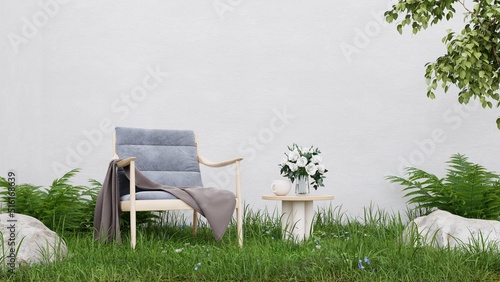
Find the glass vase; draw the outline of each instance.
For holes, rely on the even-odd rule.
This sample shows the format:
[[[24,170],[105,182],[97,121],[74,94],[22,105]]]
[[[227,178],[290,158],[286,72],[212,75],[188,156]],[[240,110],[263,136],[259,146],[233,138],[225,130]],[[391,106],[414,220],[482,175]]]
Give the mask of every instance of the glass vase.
[[[309,177],[301,177],[296,179],[295,180],[295,194],[298,195],[308,195],[310,192]]]

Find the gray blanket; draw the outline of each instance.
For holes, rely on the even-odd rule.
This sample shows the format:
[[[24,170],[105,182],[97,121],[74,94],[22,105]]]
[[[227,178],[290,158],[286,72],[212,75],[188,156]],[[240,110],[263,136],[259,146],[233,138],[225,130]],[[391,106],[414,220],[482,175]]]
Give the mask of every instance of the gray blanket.
[[[236,204],[235,195],[230,191],[212,188],[190,187],[176,187],[161,185],[150,180],[146,177],[137,169],[135,170],[136,182],[136,186],[143,190],[162,190],[170,193],[183,201],[206,218],[212,230],[215,240],[220,241],[223,236],[232,217]],[[98,195],[94,217],[94,238],[106,241],[116,240],[117,242],[121,242],[119,219],[120,219],[120,212],[119,207],[120,201],[119,188],[117,175],[118,173],[116,163],[120,160],[112,160],[109,165],[107,173],[101,190]],[[125,173],[129,176],[129,167],[125,167]]]

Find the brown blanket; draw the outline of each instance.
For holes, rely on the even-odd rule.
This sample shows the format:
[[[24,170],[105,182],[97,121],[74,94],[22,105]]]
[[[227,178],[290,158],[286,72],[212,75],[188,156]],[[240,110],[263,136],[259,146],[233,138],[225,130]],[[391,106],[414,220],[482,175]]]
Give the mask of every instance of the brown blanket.
[[[136,182],[136,186],[143,190],[162,190],[170,193],[183,201],[206,218],[212,230],[215,240],[221,240],[226,230],[235,209],[236,202],[234,194],[230,191],[211,188],[189,187],[175,187],[163,185],[154,182],[145,177],[138,169],[135,170]],[[120,214],[119,206],[120,202],[119,188],[117,178],[117,168],[116,163],[120,160],[112,160],[109,165],[107,173],[101,190],[98,195],[94,217],[94,238],[109,241],[115,240],[121,242],[119,222]],[[129,167],[125,167],[125,172],[129,177]]]

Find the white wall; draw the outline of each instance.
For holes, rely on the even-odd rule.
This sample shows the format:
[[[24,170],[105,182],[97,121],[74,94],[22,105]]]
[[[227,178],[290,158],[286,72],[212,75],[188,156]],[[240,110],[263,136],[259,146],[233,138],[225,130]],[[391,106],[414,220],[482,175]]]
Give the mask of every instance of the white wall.
[[[328,172],[324,188],[313,193],[335,194],[335,204],[354,216],[371,203],[387,210],[405,210],[405,203],[400,188],[383,180],[386,175],[400,175],[404,165],[415,165],[441,174],[450,155],[460,152],[493,171],[498,169],[500,153],[497,149],[499,134],[494,123],[499,111],[482,109],[476,104],[466,107],[456,103],[456,91],[441,95],[433,101],[425,97],[424,65],[444,52],[442,41],[446,28],[461,28],[461,14],[452,22],[439,25],[418,35],[398,34],[394,26],[384,23],[382,13],[389,7],[390,1],[294,1],[220,0],[198,1],[151,0],[143,1],[50,0],[34,1],[6,0],[0,2],[0,94],[2,99],[0,131],[0,176],[13,169],[18,173],[18,181],[46,185],[72,168],[82,168],[74,182],[85,184],[88,177],[102,181],[112,153],[110,132],[114,126],[185,129],[194,129],[199,136],[202,152],[211,159],[220,160],[237,156],[246,157],[242,167],[245,202],[252,207],[274,209],[277,203],[261,201],[261,195],[268,193],[271,180],[280,178],[278,164],[287,146],[295,142],[303,146],[315,145],[321,149]],[[205,184],[226,187],[227,171],[204,170]]]

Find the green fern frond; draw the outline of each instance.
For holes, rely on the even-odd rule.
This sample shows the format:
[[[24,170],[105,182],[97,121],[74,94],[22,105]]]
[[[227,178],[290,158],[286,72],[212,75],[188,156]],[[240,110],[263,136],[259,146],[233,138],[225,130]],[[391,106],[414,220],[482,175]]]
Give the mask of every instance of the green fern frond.
[[[88,187],[81,185],[72,185],[69,180],[77,174],[80,169],[74,169],[65,174],[60,178],[53,181],[51,187],[45,188],[28,184],[22,184],[15,186],[16,192],[16,212],[32,216],[38,219],[51,229],[57,231],[67,230],[76,231],[87,231],[92,229],[93,218],[96,200],[101,185],[96,181],[90,183],[93,187]],[[0,186],[9,185],[1,176],[0,178]],[[6,202],[7,198],[3,197],[1,201]],[[6,191],[0,193],[6,193]]]
[[[65,174],[60,178],[54,180],[51,186],[52,187],[54,187],[68,185],[69,179],[75,176],[75,175],[81,170],[77,168],[70,171]]]
[[[500,215],[500,175],[488,171],[482,166],[468,161],[466,155],[454,154],[447,163],[449,166],[447,172],[446,177],[441,179],[434,175],[416,168],[407,168],[407,178],[392,176],[386,177],[387,180],[404,186],[403,191],[410,191],[404,195],[409,198],[408,203],[415,204],[417,208],[436,208],[448,211],[461,216],[472,218],[498,219]]]
[[[88,181],[93,189],[101,189],[102,185],[102,183],[94,179],[89,179]]]

